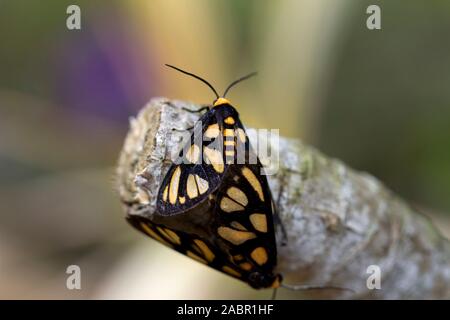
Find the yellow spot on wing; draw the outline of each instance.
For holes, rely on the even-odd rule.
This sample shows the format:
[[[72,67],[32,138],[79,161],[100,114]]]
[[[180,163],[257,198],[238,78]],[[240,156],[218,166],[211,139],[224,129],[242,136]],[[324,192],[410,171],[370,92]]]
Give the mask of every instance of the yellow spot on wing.
[[[221,198],[220,207],[223,211],[228,212],[240,211],[244,210],[244,207],[237,203],[233,201],[230,198],[226,197]]]
[[[186,200],[186,198],[181,196],[180,195],[179,200],[180,204],[184,204]]]
[[[225,272],[233,276],[237,277],[241,277],[241,274],[235,270],[227,266],[225,266],[221,269]]]
[[[239,254],[237,255],[236,255],[232,257],[234,259],[231,261],[238,262],[244,259],[243,255]]]
[[[206,264],[207,264],[207,261],[202,258],[196,254],[191,251],[188,250],[186,253],[186,255],[195,260],[201,263]]]
[[[240,141],[243,143],[247,142],[246,141],[246,136],[244,130],[242,128],[238,128],[237,131],[238,136]]]
[[[234,118],[230,116],[228,117],[223,121],[227,124],[232,125],[236,122],[235,121]]]
[[[197,187],[194,176],[195,175],[189,174],[187,181],[186,189],[188,197],[192,199],[198,196],[198,192]]]
[[[168,193],[168,185],[167,185],[164,190],[163,193],[163,201],[167,201]]]
[[[239,189],[240,188],[234,187],[229,187],[227,191],[227,195],[234,200],[239,203],[243,205],[243,206],[247,206],[248,202],[248,199],[244,192]]]
[[[236,221],[232,221],[230,224],[233,228],[243,231],[247,231],[247,229],[240,223]]]
[[[211,139],[215,138],[219,135],[220,131],[218,124],[217,123],[215,124],[209,125],[204,134],[204,136]]]
[[[140,224],[141,226],[148,235],[154,239],[167,246],[171,247],[173,246],[161,237],[155,232],[147,225],[145,223],[141,222]]]
[[[200,193],[200,194],[204,194],[208,189],[209,188],[209,184],[207,180],[201,178],[200,176],[196,175],[195,174],[195,178],[197,185],[198,189]]]
[[[266,263],[268,259],[267,251],[262,247],[258,247],[252,251],[250,255],[251,255],[251,257],[257,264],[262,265]]]
[[[178,193],[179,183],[181,172],[181,170],[179,166],[177,166],[172,175],[170,182],[169,197],[169,201],[171,204],[175,204],[177,199]]]
[[[267,220],[265,214],[255,213],[250,215],[250,221],[256,230],[262,232],[267,232]]]
[[[236,245],[240,245],[248,240],[256,238],[256,236],[253,232],[239,231],[233,229],[228,227],[219,227],[218,230],[218,234],[224,239]]]
[[[166,228],[164,229],[158,226],[157,229],[170,241],[175,244],[176,244],[180,245],[181,243],[179,236],[174,232],[171,230]]]
[[[199,158],[200,154],[200,149],[196,144],[192,144],[186,153],[186,159],[191,163],[198,163]]]
[[[224,171],[224,166],[222,154],[217,150],[208,148],[209,147],[204,147],[204,152],[209,162],[213,167],[216,172],[221,173]]]
[[[207,261],[212,262],[215,256],[213,252],[210,249],[202,240],[196,239],[194,241],[197,246],[199,247],[203,254]]]
[[[262,187],[259,181],[255,175],[249,168],[245,167],[242,170],[242,172],[244,176],[253,188],[257,193],[261,201],[264,201],[264,196],[263,192]]]
[[[244,262],[240,264],[239,263],[240,268],[244,270],[249,271],[252,269],[252,265],[248,262]]]

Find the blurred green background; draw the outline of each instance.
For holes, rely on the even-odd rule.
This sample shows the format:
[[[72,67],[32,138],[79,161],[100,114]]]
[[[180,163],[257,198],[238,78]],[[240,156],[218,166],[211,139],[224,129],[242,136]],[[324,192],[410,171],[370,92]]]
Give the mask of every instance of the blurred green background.
[[[369,172],[434,219],[444,233],[449,234],[450,192],[450,5],[448,1],[285,0],[221,1],[194,0],[188,1],[24,1],[2,0],[0,4],[0,298],[269,298],[272,292],[250,290],[247,286],[196,263],[145,238],[126,225],[114,185],[114,167],[128,127],[128,121],[151,97],[160,96],[209,103],[214,98],[206,87],[163,67],[165,62],[187,69],[209,79],[220,91],[232,80],[253,70],[259,70],[259,76],[235,89],[230,96],[247,126],[279,128],[282,135],[300,138],[357,169]],[[80,265],[82,272],[82,290],[67,291],[65,269],[70,264]],[[366,28],[366,7],[371,4],[379,4],[382,11],[382,30],[371,31]],[[82,30],[66,29],[66,9],[71,3],[81,6]],[[299,295],[279,291],[280,299]]]

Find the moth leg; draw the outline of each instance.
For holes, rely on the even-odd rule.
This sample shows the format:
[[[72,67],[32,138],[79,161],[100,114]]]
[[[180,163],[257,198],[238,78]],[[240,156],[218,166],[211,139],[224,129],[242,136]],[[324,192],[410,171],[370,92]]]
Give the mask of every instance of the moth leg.
[[[282,238],[281,244],[282,246],[286,246],[288,241],[287,233],[284,225],[281,219],[279,214],[278,209],[280,206],[281,196],[283,193],[285,184],[286,184],[284,180],[285,180],[286,176],[287,175],[283,174],[280,180],[281,181],[279,190],[276,203],[274,206],[274,213],[273,215],[275,227],[279,227],[281,228]],[[301,174],[301,172],[299,171],[294,170],[290,169],[284,169],[288,172],[297,174]]]
[[[206,110],[209,110],[209,106],[207,105],[203,105],[201,108],[194,110],[188,108],[182,107],[182,110],[192,113],[201,113]]]
[[[183,110],[192,113],[200,113],[204,111],[205,110],[209,110],[209,106],[207,105],[202,105],[202,107],[198,109],[194,110],[188,108],[182,107],[180,108]],[[192,126],[182,130],[182,129],[173,129],[171,130],[181,132],[186,131],[190,131],[195,128],[193,127],[196,125]],[[177,108],[169,101],[168,100],[165,104],[173,108]]]
[[[182,132],[187,131],[192,131],[194,128],[194,126],[192,126],[185,129],[182,129],[172,128],[172,131]]]
[[[283,182],[280,186],[279,192],[278,192],[276,204],[274,206],[273,218],[275,226],[276,227],[280,227],[282,235],[281,244],[282,246],[286,246],[288,241],[287,234],[286,230],[282,221],[279,214],[278,209],[280,206],[281,196],[283,192],[284,187],[284,183]]]
[[[279,288],[274,288],[272,292],[271,300],[276,300],[277,293],[277,289]]]
[[[202,105],[199,109],[193,110],[185,107],[181,107],[182,110],[192,113],[200,113],[204,111],[205,110],[209,110],[209,106],[207,105]],[[163,103],[173,108],[176,108],[174,104],[173,104],[169,101],[167,101]]]
[[[333,290],[346,291],[354,293],[355,291],[349,288],[346,288],[334,286],[314,285],[303,284],[297,285],[281,284],[281,287],[291,290],[295,291],[316,290]]]

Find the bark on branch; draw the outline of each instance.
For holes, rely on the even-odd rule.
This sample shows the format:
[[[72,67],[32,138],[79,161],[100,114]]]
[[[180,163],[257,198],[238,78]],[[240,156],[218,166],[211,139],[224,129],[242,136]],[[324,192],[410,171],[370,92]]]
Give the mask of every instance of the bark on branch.
[[[279,169],[277,174],[268,177],[274,197],[280,196],[279,213],[287,232],[288,242],[286,246],[278,245],[278,271],[284,275],[287,283],[318,284],[351,288],[354,292],[327,290],[308,292],[309,297],[400,299],[450,299],[450,242],[441,236],[428,219],[416,211],[372,176],[351,169],[338,160],[328,158],[318,151],[296,140],[280,138],[279,145],[271,145],[272,148],[279,148]],[[194,110],[200,107],[190,103],[159,98],[150,101],[131,122],[131,126],[120,157],[118,169],[118,185],[121,197],[125,202],[137,199],[146,206],[134,209],[132,213],[150,217],[154,214],[156,197],[160,182],[171,163],[171,156],[178,153],[182,146],[179,131],[191,127],[200,114],[186,112],[183,108]],[[381,268],[381,290],[368,290],[366,283],[368,276],[367,269],[372,264]]]

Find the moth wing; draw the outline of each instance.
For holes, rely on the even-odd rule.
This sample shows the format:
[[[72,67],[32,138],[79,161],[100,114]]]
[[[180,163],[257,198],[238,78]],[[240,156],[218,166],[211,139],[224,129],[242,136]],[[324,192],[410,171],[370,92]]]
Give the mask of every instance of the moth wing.
[[[205,200],[221,183],[222,178],[227,166],[224,162],[224,156],[221,148],[223,144],[222,127],[223,123],[218,123],[216,117],[207,112],[200,119],[195,126],[189,142],[180,153],[176,163],[171,166],[164,178],[158,192],[157,201],[157,213],[163,215],[172,215],[187,211]]]
[[[146,235],[168,247],[173,249],[186,256],[226,274],[245,281],[245,279],[242,272],[232,264],[224,253],[217,245],[210,241],[197,235],[187,233],[169,228],[161,224],[157,224],[146,218],[138,216],[128,215],[126,220],[134,227]]]
[[[273,217],[272,199],[266,176],[261,174],[261,164],[249,165],[230,165],[223,182],[217,191],[215,209],[216,216],[215,225],[217,232],[217,237],[222,239],[227,245],[227,249],[230,256],[239,256],[241,261],[236,261],[236,265],[248,273],[257,272],[264,274],[272,274],[277,262],[277,253]]]

